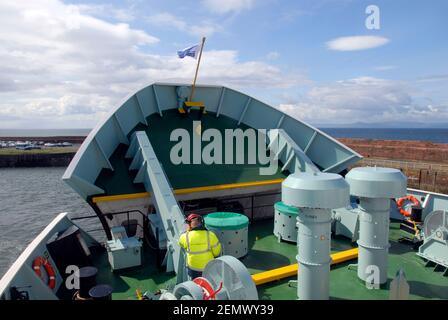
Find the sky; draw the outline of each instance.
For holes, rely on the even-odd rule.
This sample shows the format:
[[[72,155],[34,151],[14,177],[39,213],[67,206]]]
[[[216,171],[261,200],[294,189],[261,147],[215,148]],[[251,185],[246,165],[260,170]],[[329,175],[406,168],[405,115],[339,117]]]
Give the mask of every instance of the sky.
[[[448,123],[448,2],[444,0],[370,0],[196,0],[122,0],[118,1],[58,0],[0,0],[0,128],[46,129],[51,128],[92,128],[130,94],[154,82],[192,82],[196,60],[190,58],[178,59],[176,51],[197,43],[203,35],[207,37],[197,83],[223,85],[239,90],[313,125],[326,126],[360,123],[420,122],[432,127]],[[376,28],[367,27],[366,20],[372,24],[372,16]],[[376,6],[375,11],[367,10],[370,5]]]

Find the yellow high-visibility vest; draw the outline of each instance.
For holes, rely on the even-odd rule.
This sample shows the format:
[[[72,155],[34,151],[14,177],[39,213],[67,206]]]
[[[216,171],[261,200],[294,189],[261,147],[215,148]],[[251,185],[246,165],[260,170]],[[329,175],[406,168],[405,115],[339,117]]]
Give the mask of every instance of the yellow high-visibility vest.
[[[204,230],[191,230],[193,231],[188,231],[182,234],[179,239],[179,245],[184,248],[187,254],[187,266],[191,269],[197,271],[203,271],[208,262],[219,256],[221,252],[221,245],[216,235],[212,231]]]

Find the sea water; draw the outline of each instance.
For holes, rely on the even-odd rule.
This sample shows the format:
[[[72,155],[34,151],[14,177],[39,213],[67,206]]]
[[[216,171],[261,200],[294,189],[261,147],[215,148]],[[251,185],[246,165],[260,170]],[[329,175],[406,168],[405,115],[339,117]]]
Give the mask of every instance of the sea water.
[[[23,251],[30,242],[61,212],[69,212],[71,217],[93,215],[93,211],[82,198],[61,180],[65,168],[0,168],[0,278]],[[95,228],[98,223],[97,219],[87,219],[79,222],[81,226],[86,229]]]

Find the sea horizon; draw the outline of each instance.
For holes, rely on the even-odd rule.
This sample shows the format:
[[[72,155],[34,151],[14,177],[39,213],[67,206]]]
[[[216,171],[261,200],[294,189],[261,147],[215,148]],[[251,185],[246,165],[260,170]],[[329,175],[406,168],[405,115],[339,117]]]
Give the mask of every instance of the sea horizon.
[[[365,139],[388,140],[401,140],[426,141],[436,143],[448,143],[448,128],[368,128],[340,127],[333,128],[331,127],[319,127],[317,128],[334,138],[354,138]],[[2,137],[24,137],[43,137],[66,136],[87,136],[92,129],[82,128],[70,128],[66,129],[0,129],[0,141]]]
[[[68,128],[66,129],[0,129],[0,138],[3,137],[44,137],[65,136],[87,136],[92,129],[93,128]]]

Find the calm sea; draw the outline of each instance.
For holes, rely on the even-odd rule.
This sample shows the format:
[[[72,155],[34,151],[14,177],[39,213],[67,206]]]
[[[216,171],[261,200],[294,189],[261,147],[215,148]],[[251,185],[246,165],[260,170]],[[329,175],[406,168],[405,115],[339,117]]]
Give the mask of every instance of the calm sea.
[[[58,213],[69,212],[71,217],[95,214],[88,205],[69,187],[61,179],[65,168],[0,168],[0,277],[6,272],[9,267],[32,240],[44,229],[46,225],[54,219]],[[92,219],[88,219],[89,223],[97,223]],[[85,227],[86,223],[80,223],[81,227]]]

